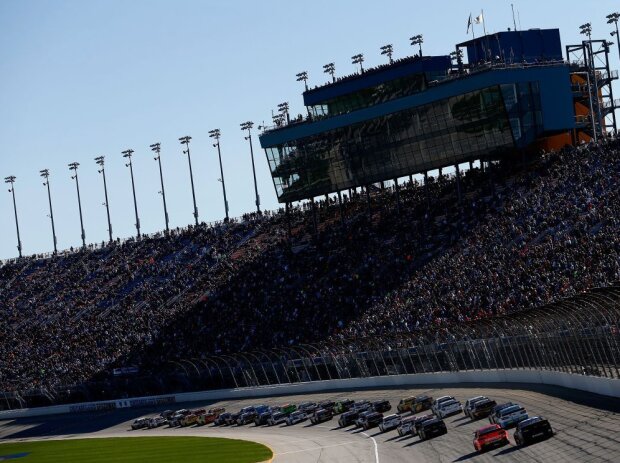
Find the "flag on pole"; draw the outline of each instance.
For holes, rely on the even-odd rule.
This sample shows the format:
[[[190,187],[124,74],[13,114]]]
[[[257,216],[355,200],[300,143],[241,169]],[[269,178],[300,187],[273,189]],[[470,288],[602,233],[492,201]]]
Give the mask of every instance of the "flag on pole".
[[[470,29],[472,26],[472,14],[470,13],[467,26],[467,30],[466,34],[468,34]]]
[[[480,15],[475,18],[475,24],[482,24],[484,22],[483,13],[480,14]]]

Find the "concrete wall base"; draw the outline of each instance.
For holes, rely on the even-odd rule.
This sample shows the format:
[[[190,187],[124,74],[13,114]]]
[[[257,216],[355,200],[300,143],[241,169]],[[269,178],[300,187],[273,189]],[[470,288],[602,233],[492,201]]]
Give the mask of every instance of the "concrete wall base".
[[[614,379],[579,375],[547,370],[488,370],[477,371],[446,372],[333,380],[287,384],[249,388],[225,389],[177,394],[173,395],[127,399],[112,401],[87,403],[2,411],[0,413],[0,420],[71,413],[111,410],[119,408],[136,408],[186,402],[201,401],[207,402],[212,401],[313,393],[334,390],[352,390],[364,388],[377,388],[430,385],[437,384],[457,384],[480,385],[486,383],[500,383],[543,384],[575,389],[620,399],[620,379]]]

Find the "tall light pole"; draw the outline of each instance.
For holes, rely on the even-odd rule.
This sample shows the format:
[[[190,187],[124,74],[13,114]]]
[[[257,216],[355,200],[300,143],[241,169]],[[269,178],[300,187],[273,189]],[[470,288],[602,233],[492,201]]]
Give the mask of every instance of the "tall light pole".
[[[284,102],[279,104],[278,105],[278,110],[281,115],[285,118],[287,123],[290,123],[289,106],[288,102]]]
[[[392,44],[388,44],[381,47],[380,46],[381,54],[382,55],[387,55],[389,60],[389,64],[393,64],[393,58],[392,60],[393,50],[393,46]]]
[[[40,171],[40,176],[45,179],[43,185],[47,187],[48,198],[49,206],[49,212],[50,212],[49,216],[51,220],[52,233],[54,250],[54,254],[57,254],[57,240],[55,232],[55,227],[52,204],[49,177],[49,169],[44,169]]]
[[[589,40],[591,40],[591,36],[592,30],[591,23],[586,23],[580,26],[580,34],[587,35]]]
[[[80,194],[78,172],[78,168],[80,164],[77,162],[73,162],[68,164],[69,170],[74,171],[74,175],[70,177],[76,181],[76,187],[78,202],[79,213],[80,219],[81,232],[81,236],[83,247],[86,247],[85,240],[85,234],[83,222],[83,218],[81,204],[81,199]]]
[[[104,195],[105,201],[103,204],[106,208],[108,226],[109,238],[109,242],[112,243],[113,241],[113,234],[111,221],[110,214],[109,203],[107,189],[107,185],[104,164],[104,156],[99,156],[94,159],[96,163],[101,167],[98,169],[98,173],[102,174],[104,190]]]
[[[217,147],[220,169],[221,173],[221,177],[220,179],[222,184],[225,209],[226,222],[229,218],[229,211],[226,193],[225,182],[223,170],[222,160],[221,156],[220,143],[219,138],[220,140],[221,133],[219,129],[215,129],[208,132],[210,137],[217,141],[212,146]]]
[[[361,54],[357,54],[351,57],[352,61],[352,64],[359,64],[360,66],[360,72],[363,73],[364,71],[363,67],[363,63],[364,59],[363,54],[359,53]]]
[[[191,156],[190,152],[189,143],[192,138],[191,136],[186,136],[179,138],[179,143],[186,145],[186,149],[183,150],[183,154],[187,154],[188,158],[190,177],[190,181],[192,193],[194,211],[193,213],[195,220],[195,224],[198,225],[198,211],[196,201],[195,191],[194,187],[193,174],[191,160]]]
[[[255,192],[255,204],[257,209],[257,213],[261,214],[260,205],[260,199],[258,191],[257,184],[255,168],[255,164],[253,152],[253,148],[251,134],[251,130],[254,124],[250,121],[248,121],[240,124],[241,130],[247,130],[247,134],[244,138],[249,141],[251,156],[253,176]]]
[[[133,172],[132,161],[132,155],[135,150],[127,149],[120,154],[129,161],[125,165],[130,168],[130,173],[132,186],[132,190],[134,203],[135,218],[136,222],[135,224],[137,232],[137,238],[139,239],[141,235],[140,232],[140,222],[138,212],[137,202]]]
[[[332,78],[332,82],[334,82],[336,81],[335,76],[335,64],[332,62],[323,66],[323,72],[327,74],[330,74]]]
[[[296,81],[300,82],[303,81],[305,86],[305,90],[308,91],[308,84],[307,86],[308,75],[306,71],[299,72],[301,73],[296,74]]]
[[[424,41],[423,40],[423,35],[419,34],[420,35],[416,35],[410,38],[411,44],[412,46],[419,45],[419,56],[422,57],[422,50],[421,45]]]
[[[165,226],[167,233],[169,230],[169,220],[167,211],[167,207],[165,193],[162,168],[160,152],[160,143],[159,142],[150,145],[151,150],[156,153],[154,160],[158,161],[160,178],[161,188],[160,194],[162,195],[165,220]]]
[[[620,57],[620,35],[618,27],[618,22],[620,18],[620,13],[616,12],[615,12],[606,16],[607,20],[608,19],[607,23],[610,24],[615,24],[615,31],[613,31],[609,34],[613,37],[615,35],[618,47],[619,59]]]
[[[17,234],[17,240],[18,242],[17,247],[20,259],[22,256],[22,245],[21,241],[19,228],[17,211],[16,204],[14,184],[16,177],[12,175],[4,178],[6,184],[10,184],[9,192],[12,193],[12,196],[14,208],[15,221]]]

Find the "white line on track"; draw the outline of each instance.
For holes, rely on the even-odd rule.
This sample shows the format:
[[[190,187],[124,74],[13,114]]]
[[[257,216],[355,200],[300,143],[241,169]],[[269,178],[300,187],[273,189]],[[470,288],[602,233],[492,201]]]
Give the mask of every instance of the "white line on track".
[[[371,436],[364,432],[362,432],[363,435],[371,439],[374,445],[375,457],[376,463],[380,463],[379,462],[378,446],[376,440]]]

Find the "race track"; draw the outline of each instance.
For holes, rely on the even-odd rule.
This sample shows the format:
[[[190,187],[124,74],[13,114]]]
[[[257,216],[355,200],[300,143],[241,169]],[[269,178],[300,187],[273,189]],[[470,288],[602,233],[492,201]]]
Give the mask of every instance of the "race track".
[[[376,400],[385,398],[391,401],[394,411],[399,398],[410,395],[427,394],[434,396],[453,395],[464,403],[467,398],[484,394],[499,402],[512,401],[523,405],[530,415],[542,415],[549,419],[556,433],[552,439],[523,448],[517,448],[512,437],[514,431],[510,430],[511,444],[479,455],[473,451],[472,432],[489,422],[485,419],[472,423],[461,414],[446,419],[449,434],[421,443],[417,437],[399,438],[395,430],[382,434],[377,427],[365,433],[351,428],[338,429],[337,418],[318,426],[305,422],[294,426],[256,427],[252,424],[241,427],[198,427],[129,431],[130,422],[136,417],[153,414],[162,410],[123,410],[94,414],[66,415],[5,421],[0,421],[0,442],[11,440],[72,438],[149,435],[193,435],[227,437],[251,440],[268,445],[275,453],[274,463],[344,462],[382,463],[405,462],[473,462],[494,461],[517,462],[529,461],[540,462],[588,462],[617,461],[620,454],[620,401],[577,391],[553,387],[522,387],[504,388],[495,385],[491,387],[456,387],[416,388],[327,393],[216,403],[234,411],[244,406],[258,403],[277,404],[310,400],[350,398]],[[193,403],[189,404],[177,404],[174,408],[195,408],[214,404]]]

